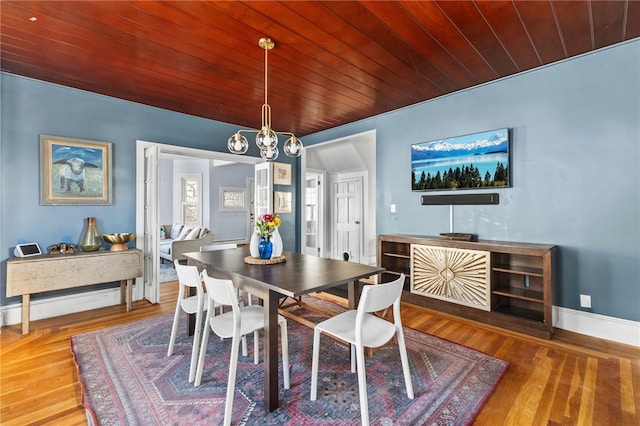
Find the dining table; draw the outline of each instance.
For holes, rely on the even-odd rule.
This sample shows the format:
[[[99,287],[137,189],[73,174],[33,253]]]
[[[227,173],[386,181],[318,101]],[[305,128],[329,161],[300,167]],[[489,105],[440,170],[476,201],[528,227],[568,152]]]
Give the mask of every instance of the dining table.
[[[264,387],[265,409],[272,411],[279,407],[278,344],[278,316],[279,300],[286,297],[297,298],[307,294],[327,290],[337,286],[348,285],[348,307],[355,310],[359,299],[361,286],[360,279],[368,278],[384,272],[384,268],[352,262],[325,258],[293,252],[283,252],[284,259],[279,263],[255,264],[247,246],[234,249],[186,253],[187,264],[196,266],[201,271],[206,269],[209,276],[224,279],[232,279],[236,287],[261,299],[264,310],[265,323],[264,332]]]

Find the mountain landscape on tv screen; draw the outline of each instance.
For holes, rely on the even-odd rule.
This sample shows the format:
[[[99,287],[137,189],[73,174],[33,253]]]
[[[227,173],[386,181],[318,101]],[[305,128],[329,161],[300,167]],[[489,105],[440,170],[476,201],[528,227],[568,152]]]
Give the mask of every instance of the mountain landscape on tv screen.
[[[418,161],[450,157],[490,154],[491,153],[508,152],[508,138],[506,133],[494,133],[487,139],[477,139],[470,141],[459,141],[455,138],[418,144],[412,146],[412,161]]]

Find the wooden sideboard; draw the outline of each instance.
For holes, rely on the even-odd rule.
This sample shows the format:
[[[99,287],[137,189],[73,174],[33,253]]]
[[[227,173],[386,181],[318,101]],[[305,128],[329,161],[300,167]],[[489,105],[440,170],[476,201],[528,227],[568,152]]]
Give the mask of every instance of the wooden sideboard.
[[[7,263],[6,297],[22,295],[22,334],[29,334],[30,308],[30,298],[31,294],[79,287],[96,284],[120,281],[121,297],[121,303],[126,303],[127,311],[131,311],[132,299],[132,289],[133,279],[143,276],[142,250],[136,249],[130,249],[125,251],[105,251],[83,252],[69,254],[45,255],[23,258],[10,258]]]
[[[556,276],[555,266],[558,248],[552,245],[479,240],[475,242],[450,240],[445,238],[411,235],[379,235],[378,240],[378,264],[387,270],[386,274],[396,276],[401,273],[406,274],[404,301],[459,316],[543,338],[551,338],[553,332],[552,315],[552,290]]]

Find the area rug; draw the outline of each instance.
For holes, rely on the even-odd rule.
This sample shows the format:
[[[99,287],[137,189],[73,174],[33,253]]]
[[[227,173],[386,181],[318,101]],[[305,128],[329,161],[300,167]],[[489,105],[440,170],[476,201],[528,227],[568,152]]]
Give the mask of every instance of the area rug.
[[[166,282],[177,281],[177,274],[175,269],[172,263],[161,263],[159,270],[159,282],[162,283]]]
[[[231,341],[214,338],[210,339],[201,387],[195,388],[188,380],[191,340],[186,334],[186,317],[182,318],[173,356],[166,357],[172,319],[170,314],[71,337],[71,343],[83,389],[83,401],[90,423],[104,425],[202,425],[222,424]],[[405,333],[415,397],[412,401],[406,395],[398,348],[393,342],[366,359],[367,384],[371,425],[468,425],[474,420],[506,370],[508,363],[473,350],[405,327]],[[263,364],[254,365],[249,340],[249,355],[239,359],[232,425],[357,425],[360,421],[357,375],[351,373],[348,348],[323,335],[320,356],[318,400],[309,401],[313,329],[288,319],[291,389],[282,388],[282,368],[280,364],[280,404],[277,410],[270,412],[263,408]],[[320,301],[325,311],[337,312],[344,309],[330,302]],[[315,311],[307,311],[310,322],[326,316]],[[304,314],[304,308],[295,307],[293,311]]]

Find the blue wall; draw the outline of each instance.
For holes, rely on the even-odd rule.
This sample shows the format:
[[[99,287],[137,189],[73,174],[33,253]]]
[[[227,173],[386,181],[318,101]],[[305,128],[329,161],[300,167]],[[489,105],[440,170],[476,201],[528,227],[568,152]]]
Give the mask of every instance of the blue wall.
[[[562,63],[303,138],[306,146],[373,129],[377,130],[377,233],[408,233],[435,235],[449,229],[449,207],[420,206],[420,193],[410,192],[410,144],[503,127],[513,128],[513,188],[500,190],[500,206],[454,207],[454,231],[478,233],[479,238],[557,244],[560,248],[559,281],[554,292],[554,304],[578,310],[580,293],[592,295],[593,313],[638,321],[640,315],[640,43],[639,39]],[[135,226],[135,139],[225,152],[227,138],[237,127],[2,73],[2,106],[0,142],[0,260],[5,264],[16,243],[34,240],[44,247],[65,239],[78,241],[85,217],[96,216],[101,232],[132,230]],[[48,134],[114,142],[114,206],[59,207],[39,205],[39,134]],[[287,250],[298,246],[293,233],[298,233],[300,214],[283,217]],[[3,266],[0,291],[5,305],[5,275]],[[299,164],[293,165],[294,183],[299,180]],[[300,189],[295,186],[275,189],[293,190],[296,197]],[[397,204],[397,214],[389,213],[389,204]],[[259,155],[253,146],[250,155]]]
[[[593,300],[591,312],[636,321],[640,320],[640,42],[639,40],[431,101],[304,137],[307,146],[373,129],[377,130],[377,234],[405,233],[435,235],[449,230],[449,206],[420,206],[421,195],[434,193],[412,192],[410,188],[410,144],[505,127],[513,128],[512,161],[513,188],[496,191],[500,194],[500,204],[496,206],[454,206],[454,231],[474,233],[483,239],[556,244],[560,247],[559,278],[554,294],[554,305],[579,310],[579,294],[590,294]],[[391,203],[397,204],[397,214],[390,213]]]
[[[37,242],[45,252],[48,245],[62,241],[79,242],[86,217],[95,216],[100,233],[135,231],[136,185],[136,140],[141,140],[225,152],[228,137],[237,130],[238,126],[203,119],[13,75],[1,72],[0,159],[0,260],[2,266],[0,289],[2,305],[21,302],[19,296],[6,300],[6,260],[12,256],[15,245],[24,242]],[[39,134],[113,142],[113,206],[41,206],[39,191]],[[293,224],[285,222],[281,233],[295,236]],[[286,250],[294,250],[296,242],[294,237],[284,241]],[[247,155],[259,156],[257,148],[253,145]],[[290,158],[283,156],[277,161],[288,162]],[[34,294],[33,299],[51,296]],[[259,121],[259,108],[255,119]]]

